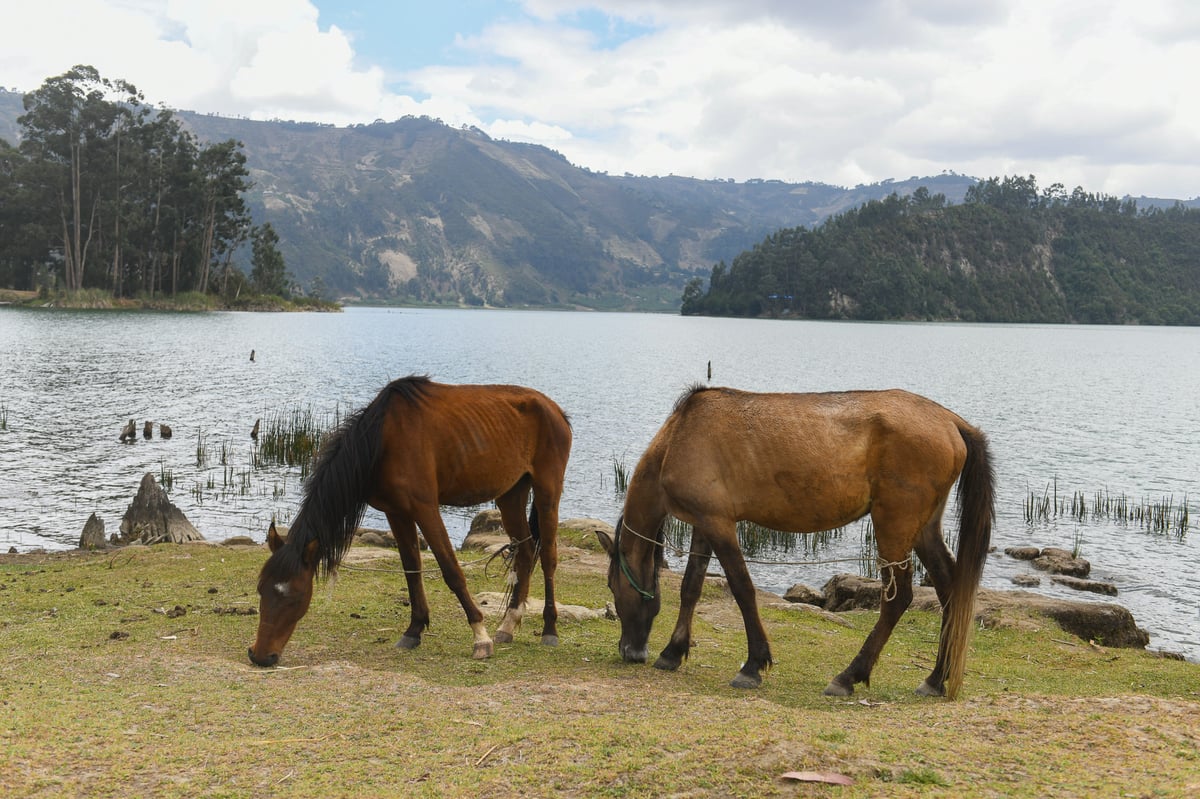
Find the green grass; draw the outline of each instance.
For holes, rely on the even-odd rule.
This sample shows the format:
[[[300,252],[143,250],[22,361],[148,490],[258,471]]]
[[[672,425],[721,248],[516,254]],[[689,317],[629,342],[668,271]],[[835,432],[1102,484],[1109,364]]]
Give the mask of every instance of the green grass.
[[[928,700],[912,694],[935,658],[938,616],[914,611],[903,616],[867,687],[848,700],[823,697],[821,688],[855,655],[877,614],[844,613],[835,620],[782,608],[761,609],[777,661],[760,690],[745,692],[727,686],[746,654],[740,615],[720,586],[707,584],[694,631],[694,652],[677,673],[624,663],[617,657],[618,622],[602,619],[560,622],[558,648],[540,646],[541,616],[529,614],[515,641],[484,662],[470,659],[471,635],[457,602],[435,573],[425,580],[434,620],[419,649],[409,652],[393,647],[408,621],[407,593],[394,552],[356,548],[335,582],[321,583],[277,670],[254,669],[245,655],[257,625],[255,583],[266,549],[164,545],[90,554],[0,556],[0,782],[9,796],[85,796],[589,796],[992,796],[1111,795],[1135,785],[1138,795],[1195,795],[1200,757],[1200,667],[1135,651],[1092,648],[1037,618],[1016,629],[977,629],[960,701]],[[601,554],[565,545],[560,548],[559,603],[599,608],[609,601]],[[677,609],[678,577],[666,575],[663,610],[650,637],[652,653],[666,644]],[[795,770],[847,773],[856,785],[836,788],[784,782],[778,775]],[[503,574],[467,568],[471,591],[504,591]]]

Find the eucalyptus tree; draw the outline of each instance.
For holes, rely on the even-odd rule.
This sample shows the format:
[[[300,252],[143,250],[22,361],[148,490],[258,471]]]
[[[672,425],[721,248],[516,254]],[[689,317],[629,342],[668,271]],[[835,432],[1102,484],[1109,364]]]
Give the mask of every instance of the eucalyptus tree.
[[[24,114],[17,120],[24,130],[20,150],[30,161],[30,198],[47,219],[54,219],[57,243],[62,253],[64,286],[68,291],[82,289],[88,269],[90,247],[101,237],[102,214],[109,209],[119,214],[119,192],[123,179],[120,162],[121,132],[138,123],[134,116],[142,106],[142,95],[127,81],[103,79],[94,67],[79,65],[59,76],[47,79],[38,89],[23,96]],[[105,209],[106,202],[117,201],[117,208]],[[119,229],[113,235],[119,240]]]

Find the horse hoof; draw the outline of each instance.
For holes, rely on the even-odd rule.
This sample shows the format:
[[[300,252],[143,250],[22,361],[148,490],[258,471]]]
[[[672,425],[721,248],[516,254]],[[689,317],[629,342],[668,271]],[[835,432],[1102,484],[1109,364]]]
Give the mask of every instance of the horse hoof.
[[[473,648],[473,659],[485,659],[490,658],[493,654],[493,641],[476,643]]]
[[[501,644],[505,644],[512,643],[514,639],[512,633],[498,630],[494,636],[494,643]]]
[[[396,648],[408,650],[416,649],[420,645],[421,639],[418,637],[405,634],[396,644]]]
[[[826,687],[823,692],[824,696],[843,697],[847,697],[853,695],[853,686],[847,686],[840,683],[836,680],[832,680]]]
[[[762,681],[760,677],[748,675],[740,671],[731,682],[730,687],[746,689],[755,689],[760,687]]]
[[[945,695],[944,689],[933,686],[926,679],[915,691],[915,693],[922,696],[933,697],[941,697]]]
[[[674,660],[661,656],[660,656],[653,665],[657,669],[667,671],[673,671],[677,670],[680,664],[680,660]]]
[[[544,646],[557,647],[559,643],[558,635],[542,635],[541,641]]]

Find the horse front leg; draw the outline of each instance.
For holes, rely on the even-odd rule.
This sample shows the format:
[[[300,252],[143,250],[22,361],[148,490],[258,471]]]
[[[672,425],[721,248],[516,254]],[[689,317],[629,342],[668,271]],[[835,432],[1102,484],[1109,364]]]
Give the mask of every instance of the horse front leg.
[[[880,616],[860,651],[847,668],[835,677],[824,690],[826,696],[852,696],[856,683],[862,683],[869,686],[871,673],[881,651],[888,640],[896,624],[912,601],[912,568],[910,560],[885,565],[880,572],[882,583]]]
[[[398,642],[396,647],[409,650],[417,648],[420,644],[423,631],[429,626],[430,618],[429,607],[424,590],[419,541],[415,524],[407,517],[389,513],[387,517],[401,558],[410,600],[410,625]]]
[[[735,523],[730,522],[719,527],[705,527],[703,532],[723,568],[730,588],[741,612],[747,637],[748,651],[747,659],[730,684],[737,688],[758,688],[762,681],[762,672],[774,663],[765,629],[758,611],[755,589],[738,542]]]
[[[473,658],[478,659],[490,658],[494,651],[493,641],[487,631],[482,613],[468,591],[466,579],[455,553],[437,506],[422,507],[414,516],[417,523],[424,535],[427,544],[437,560],[446,584],[459,600],[473,633]]]
[[[688,656],[691,645],[691,629],[695,609],[702,591],[703,584],[712,553],[712,548],[708,540],[693,532],[690,552],[681,587],[681,601],[678,619],[670,640],[654,664],[655,668],[671,671],[675,671]]]

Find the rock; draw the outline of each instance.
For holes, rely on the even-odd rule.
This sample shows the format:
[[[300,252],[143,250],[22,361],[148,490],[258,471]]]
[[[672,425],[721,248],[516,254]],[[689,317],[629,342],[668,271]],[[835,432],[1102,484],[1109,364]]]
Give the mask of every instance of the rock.
[[[1012,577],[1011,580],[1015,585],[1022,587],[1038,587],[1041,583],[1041,579],[1035,575],[1023,574],[1019,574]]]
[[[1046,597],[1026,591],[1001,591],[981,589],[976,596],[975,618],[986,626],[1014,626],[1018,617],[1038,616],[1052,619],[1062,629],[1087,641],[1094,641],[1108,647],[1143,648],[1149,643],[1149,635],[1137,625],[1131,613],[1126,609],[1113,603],[1068,600]],[[832,578],[825,586],[825,610],[879,609],[880,581],[842,573]],[[933,589],[919,587],[914,589],[913,609],[940,612],[940,605]]]
[[[606,608],[594,609],[576,605],[570,605],[559,602],[556,606],[559,622],[570,621],[582,621],[606,617]],[[481,592],[474,595],[482,612],[486,615],[502,615],[507,608],[508,594],[496,592]],[[544,609],[544,600],[529,597],[526,602],[523,620],[540,620]]]
[[[510,540],[502,525],[500,512],[496,509],[488,509],[477,514],[472,521],[469,532],[462,542],[460,549],[477,549],[490,552],[508,544]]]
[[[825,597],[823,593],[802,584],[797,583],[790,587],[783,595],[783,599],[789,602],[818,606],[823,607],[825,603]]]
[[[259,543],[249,536],[240,535],[230,537],[221,542],[221,545],[226,546],[257,546]]]
[[[850,574],[838,574],[831,578],[823,588],[824,601],[822,606],[825,610],[833,612],[843,612],[856,609],[869,609],[876,610],[880,608],[881,582],[877,579],[873,579]]]
[[[1039,555],[1031,561],[1033,566],[1038,569],[1053,574],[1060,574],[1075,577],[1087,577],[1090,572],[1090,562],[1085,559],[1076,557],[1071,553],[1065,550],[1054,548],[1044,548]]]
[[[164,542],[179,543],[205,540],[201,533],[189,522],[181,511],[171,503],[166,493],[156,482],[152,473],[146,473],[142,479],[137,495],[127,510],[120,525],[120,543],[138,542],[148,544]]]
[[[1051,582],[1077,590],[1090,592],[1112,596],[1117,596],[1118,588],[1112,583],[1094,580],[1083,579],[1069,576],[1057,575],[1051,577]]]
[[[1042,551],[1035,547],[1030,546],[1028,547],[1009,547],[1004,550],[1005,554],[1016,559],[1023,560],[1032,560],[1040,555]]]
[[[357,535],[355,540],[356,544],[389,548],[395,545],[394,539],[389,535],[386,536],[379,531],[371,530],[364,530]]]
[[[107,541],[105,535],[105,527],[103,521],[93,512],[85,523],[79,542],[79,549],[90,550],[106,549]]]

